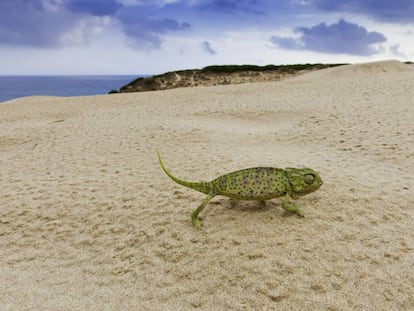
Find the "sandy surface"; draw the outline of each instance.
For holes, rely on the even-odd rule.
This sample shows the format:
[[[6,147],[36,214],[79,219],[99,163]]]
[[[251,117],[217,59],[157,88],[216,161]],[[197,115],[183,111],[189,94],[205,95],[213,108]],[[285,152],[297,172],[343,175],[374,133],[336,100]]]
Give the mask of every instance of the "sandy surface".
[[[0,310],[306,310],[414,310],[414,69],[397,61],[327,69],[279,82],[192,88],[155,92],[68,98],[30,97],[0,106]],[[191,180],[208,180],[234,170],[252,166],[311,167],[320,173],[325,183],[321,190],[297,200],[305,214],[303,220],[284,211],[279,200],[269,201],[265,207],[255,202],[242,202],[234,207],[225,197],[215,197],[202,214],[202,231],[196,231],[191,225],[190,214],[201,202],[205,195],[173,183],[159,168],[155,151],[159,146],[166,166],[179,177]]]

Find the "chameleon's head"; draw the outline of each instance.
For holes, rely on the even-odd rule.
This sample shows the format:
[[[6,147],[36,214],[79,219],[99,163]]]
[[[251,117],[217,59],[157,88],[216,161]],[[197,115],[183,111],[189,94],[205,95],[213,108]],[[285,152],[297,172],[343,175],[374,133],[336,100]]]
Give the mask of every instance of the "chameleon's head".
[[[318,173],[311,169],[307,168],[298,169],[294,168],[286,168],[287,175],[289,180],[292,187],[292,191],[291,195],[294,197],[302,196],[315,191],[322,186],[323,182]]]

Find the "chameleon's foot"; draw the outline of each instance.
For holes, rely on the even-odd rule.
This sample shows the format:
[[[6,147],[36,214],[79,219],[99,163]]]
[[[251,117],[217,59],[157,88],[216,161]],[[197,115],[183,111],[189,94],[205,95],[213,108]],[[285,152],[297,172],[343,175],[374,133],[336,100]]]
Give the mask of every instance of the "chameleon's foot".
[[[296,214],[300,217],[303,218],[304,216],[304,214],[298,207],[297,211],[293,212]]]
[[[192,222],[193,226],[197,229],[200,229],[201,228],[201,224],[199,219],[198,216],[194,215],[194,212],[191,217],[192,218]]]
[[[214,192],[210,194],[208,194],[206,198],[205,198],[200,206],[192,213],[191,217],[193,226],[197,229],[200,229],[201,225],[198,215],[204,208],[211,198],[215,196]]]
[[[288,195],[285,199],[282,204],[282,207],[286,210],[294,213],[300,217],[304,217],[304,213],[300,210],[298,206],[294,204],[289,204],[289,197]]]
[[[298,209],[300,208],[295,205],[291,204],[284,204],[283,207],[284,209],[297,215],[300,217],[306,217],[303,214],[302,210]]]
[[[283,207],[284,209],[293,213],[297,215],[302,218],[304,217],[304,213],[300,210],[298,206],[294,205],[284,205]]]

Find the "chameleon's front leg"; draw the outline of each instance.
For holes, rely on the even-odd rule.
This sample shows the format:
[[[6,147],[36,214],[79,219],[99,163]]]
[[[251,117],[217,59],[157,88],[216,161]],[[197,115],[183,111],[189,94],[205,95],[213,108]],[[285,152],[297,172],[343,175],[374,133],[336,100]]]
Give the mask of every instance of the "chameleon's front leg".
[[[193,226],[198,229],[200,229],[201,225],[198,215],[205,207],[210,200],[216,195],[214,194],[208,194],[206,198],[205,198],[200,206],[192,213],[191,217]]]
[[[282,206],[285,210],[292,212],[296,214],[300,217],[304,217],[304,215],[302,211],[300,210],[298,206],[294,204],[290,204],[289,202],[290,198],[289,194],[286,194],[283,201]]]

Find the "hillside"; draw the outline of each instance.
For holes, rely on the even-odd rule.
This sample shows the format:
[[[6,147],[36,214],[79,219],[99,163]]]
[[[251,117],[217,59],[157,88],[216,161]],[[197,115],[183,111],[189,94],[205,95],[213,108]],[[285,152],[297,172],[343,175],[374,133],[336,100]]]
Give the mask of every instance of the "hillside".
[[[209,66],[202,69],[195,69],[175,71],[149,77],[145,78],[139,78],[122,87],[119,92],[123,93],[128,92],[136,92],[161,90],[184,87],[221,85],[257,82],[276,81],[295,76],[306,72],[338,66],[344,64],[298,64],[294,65],[282,65],[278,66],[274,65],[261,66],[249,65],[235,65]]]

